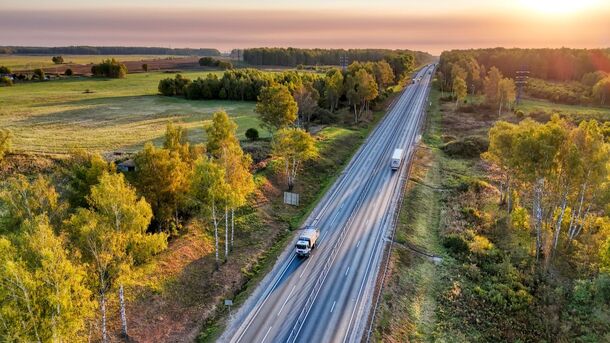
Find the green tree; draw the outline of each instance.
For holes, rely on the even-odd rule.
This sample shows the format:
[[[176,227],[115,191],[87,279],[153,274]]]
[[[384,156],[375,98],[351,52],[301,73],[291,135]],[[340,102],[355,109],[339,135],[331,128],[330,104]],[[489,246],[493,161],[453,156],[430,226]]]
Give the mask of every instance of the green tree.
[[[371,101],[377,97],[378,93],[377,85],[374,78],[364,69],[358,69],[354,75],[348,75],[346,82],[346,95],[354,109],[354,122],[358,123],[362,114],[369,110],[370,101]]]
[[[234,213],[235,209],[244,205],[246,201],[246,197],[254,190],[254,185],[252,176],[249,170],[252,163],[250,156],[243,153],[236,134],[237,124],[223,111],[214,113],[212,124],[206,128],[208,152],[213,156],[216,162],[221,165],[224,171],[224,175],[227,192],[225,196],[225,259],[228,255],[229,243],[233,246],[234,238]],[[231,214],[231,238],[229,239],[228,221],[229,209]]]
[[[511,109],[513,105],[516,100],[516,88],[515,84],[513,80],[508,78],[504,78],[498,83],[499,102],[499,106],[498,115],[501,115],[504,104],[507,108]]]
[[[465,80],[460,77],[461,76],[456,76],[453,81],[453,91],[456,98],[456,103],[455,105],[457,109],[459,103],[463,101],[466,98],[467,94],[467,88]]]
[[[46,217],[42,215],[23,223],[17,235],[12,237],[12,242],[4,236],[0,236],[0,300],[0,337],[7,341],[36,342],[50,342],[85,341],[85,327],[94,310],[94,304],[91,299],[91,293],[85,286],[86,273],[84,267],[70,260],[70,254],[61,238],[55,234]]]
[[[67,68],[64,72],[64,75],[67,76],[72,76],[73,74],[73,70],[71,68]]]
[[[344,83],[344,79],[343,75],[339,69],[333,69],[328,72],[325,81],[326,82],[324,95],[329,105],[329,110],[332,112],[338,107],[339,101],[344,91],[343,85]]]
[[[5,74],[11,74],[11,69],[5,66],[0,66],[0,75]]]
[[[148,65],[147,63],[143,63],[142,65],[142,69],[144,72],[148,72]]]
[[[219,237],[218,233],[220,220],[219,209],[224,207],[227,200],[227,195],[229,191],[229,187],[225,181],[225,170],[218,164],[208,158],[205,157],[198,159],[195,163],[194,173],[191,185],[191,197],[198,203],[203,214],[210,217],[214,228],[215,254],[216,268],[219,269]]]
[[[393,73],[397,79],[401,79],[405,77],[413,71],[415,67],[415,60],[412,54],[407,54],[399,53],[395,53],[389,55],[384,58],[389,63],[393,70]]]
[[[183,161],[188,163],[190,167],[203,151],[196,146],[191,147],[190,143],[188,141],[188,132],[186,128],[169,122],[166,127],[165,137],[163,147],[173,153],[177,153]]]
[[[603,79],[602,79],[596,83],[593,87],[592,91],[593,95],[597,98],[601,105],[605,105],[607,100],[610,99],[610,76]]]
[[[4,208],[4,228],[2,228],[2,221],[0,221],[0,231],[12,231],[17,230],[22,223],[27,220],[32,221],[39,215],[44,215],[48,216],[53,224],[59,224],[61,221],[66,210],[66,206],[60,201],[59,196],[48,177],[43,176],[39,176],[31,182],[24,176],[20,174],[7,180],[5,187],[0,192],[0,208]]]
[[[499,121],[489,130],[489,144],[488,151],[482,155],[484,159],[498,166],[504,177],[500,187],[501,196],[500,197],[500,204],[507,204],[507,210],[510,214],[512,210],[512,176],[514,172],[511,158],[517,126],[511,123],[503,121]]]
[[[87,206],[87,198],[91,188],[99,182],[99,179],[103,173],[114,173],[116,169],[113,163],[106,161],[101,155],[94,153],[88,153],[82,149],[74,151],[68,168],[66,172],[67,182],[66,193],[68,201],[73,208]]]
[[[103,61],[99,64],[93,65],[91,69],[91,73],[95,76],[107,77],[112,78],[122,78],[126,77],[128,70],[126,66],[122,63],[118,61],[114,59],[108,59]]]
[[[12,136],[10,130],[0,129],[0,162],[1,162],[6,154],[6,153],[10,152],[11,144],[11,138]]]
[[[64,62],[64,58],[61,56],[53,56],[52,58],[52,62],[55,64],[63,64]]]
[[[134,189],[128,185],[122,174],[114,174],[104,173],[100,178],[98,184],[92,187],[88,200],[89,209],[80,208],[70,218],[69,225],[75,245],[79,247],[85,260],[91,268],[90,274],[93,278],[92,282],[97,290],[101,320],[102,341],[107,343],[106,313],[107,295],[114,285],[119,284],[119,303],[122,332],[124,337],[128,338],[127,321],[124,298],[124,284],[130,280],[134,265],[141,264],[147,261],[150,257],[166,248],[167,244],[167,235],[163,233],[157,234],[148,234],[147,230],[152,217],[152,211],[150,206],[144,198],[138,198]]]
[[[135,184],[138,191],[150,204],[153,211],[155,223],[166,231],[173,235],[177,233],[181,228],[179,213],[186,205],[186,195],[189,189],[192,170],[188,163],[184,162],[179,153],[166,149],[158,149],[150,142],[145,144],[144,149],[136,154],[134,161],[137,166]]]
[[[271,131],[290,126],[294,123],[297,118],[298,108],[297,104],[287,87],[282,85],[272,85],[261,90],[255,110],[260,116],[263,125]]]
[[[309,83],[303,83],[298,87],[294,90],[293,95],[298,107],[298,114],[299,122],[302,123],[304,122],[306,127],[310,124],[311,120],[311,116],[313,115],[318,107],[319,94],[317,90]]]
[[[500,102],[501,96],[499,88],[500,82],[503,78],[501,73],[496,67],[492,67],[489,71],[483,82],[485,99],[488,104],[495,106],[499,106]]]
[[[312,136],[304,130],[295,128],[289,129],[282,129],[277,132],[272,144],[272,154],[274,158],[279,164],[283,166],[283,172],[286,177],[288,189],[292,190],[299,171],[303,163],[318,156],[318,150]]]

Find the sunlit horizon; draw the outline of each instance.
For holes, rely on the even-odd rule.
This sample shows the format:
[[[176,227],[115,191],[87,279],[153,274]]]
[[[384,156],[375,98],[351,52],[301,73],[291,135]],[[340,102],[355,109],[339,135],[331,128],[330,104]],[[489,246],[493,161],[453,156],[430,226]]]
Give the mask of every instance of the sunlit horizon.
[[[255,6],[249,1],[210,2],[206,1],[178,0],[169,5],[158,0],[88,2],[84,3],[72,0],[59,0],[50,5],[48,1],[27,0],[4,5],[4,18],[0,25],[0,41],[2,45],[37,45],[42,46],[99,45],[183,47],[212,47],[226,52],[232,49],[262,46],[340,48],[405,48],[426,51],[437,55],[445,49],[492,47],[556,48],[565,46],[579,48],[610,48],[610,25],[607,19],[610,15],[610,4],[597,0],[565,1],[548,0],[503,2],[458,0],[454,1],[435,1],[422,4],[411,1],[381,0],[374,3],[363,1],[309,1],[307,5],[286,1],[259,0]]]

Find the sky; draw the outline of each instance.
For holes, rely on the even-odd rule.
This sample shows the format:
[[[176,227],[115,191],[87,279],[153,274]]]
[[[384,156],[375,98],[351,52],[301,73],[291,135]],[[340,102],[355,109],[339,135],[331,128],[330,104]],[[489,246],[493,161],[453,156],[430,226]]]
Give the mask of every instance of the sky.
[[[80,45],[148,46],[204,48],[209,47],[225,51],[232,49],[263,46],[339,48],[402,48],[427,51],[436,55],[446,49],[489,47],[568,47],[587,48],[610,47],[610,0],[604,0],[349,0],[313,0],[299,1],[277,0],[109,0],[101,1],[79,0],[0,0],[0,45],[51,46]]]

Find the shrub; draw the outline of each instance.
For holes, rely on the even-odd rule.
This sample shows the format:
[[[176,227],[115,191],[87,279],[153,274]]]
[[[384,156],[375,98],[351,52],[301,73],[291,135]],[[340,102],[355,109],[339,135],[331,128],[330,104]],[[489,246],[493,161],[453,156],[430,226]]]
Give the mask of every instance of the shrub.
[[[478,254],[484,254],[493,249],[495,247],[494,246],[486,237],[478,235],[475,235],[473,241],[468,244],[468,247],[471,252]]]
[[[7,67],[5,66],[0,66],[0,74],[11,74],[11,70]]]
[[[158,88],[159,93],[165,96],[172,96],[176,95],[174,80],[171,78],[167,78],[159,81]]]
[[[259,133],[257,129],[253,128],[249,128],[245,133],[246,138],[247,138],[251,141],[255,141],[259,139]]]
[[[142,64],[142,70],[145,72],[149,71],[148,70],[148,65],[149,64],[146,63]]]
[[[468,243],[461,235],[457,234],[450,234],[445,237],[443,241],[443,246],[451,253],[455,255],[460,255],[465,254],[469,252],[469,247]]]
[[[45,74],[43,70],[39,68],[38,68],[33,71],[35,77],[40,80],[44,80],[45,76]]]
[[[467,136],[467,137],[447,143],[441,148],[447,155],[454,157],[470,158],[477,157],[488,149],[489,143],[488,139],[484,137],[480,136]]]
[[[0,78],[0,83],[6,86],[11,86],[13,85],[13,81],[8,77],[4,76]]]
[[[69,68],[65,70],[64,75],[67,76],[72,76],[73,74],[73,73],[72,69]]]
[[[53,63],[56,64],[60,64],[64,63],[64,60],[62,56],[53,56],[52,59]]]
[[[91,71],[94,76],[116,78],[124,78],[128,72],[127,67],[123,64],[114,59],[108,59],[99,64],[92,66]]]
[[[525,114],[523,110],[516,110],[515,112],[515,116],[520,119],[523,119],[525,116]]]

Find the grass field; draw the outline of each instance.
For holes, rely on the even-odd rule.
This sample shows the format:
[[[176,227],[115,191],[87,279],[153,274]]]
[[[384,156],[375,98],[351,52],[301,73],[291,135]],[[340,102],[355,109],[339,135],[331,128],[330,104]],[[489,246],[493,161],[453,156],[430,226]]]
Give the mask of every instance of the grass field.
[[[13,70],[31,69],[56,66],[51,59],[52,55],[0,55],[0,66],[6,66]],[[82,64],[99,63],[103,60],[111,58],[121,61],[134,61],[156,59],[163,59],[173,56],[163,55],[61,55],[64,59],[64,63],[77,64]]]
[[[524,99],[520,105],[516,108],[522,110],[527,114],[542,111],[549,113],[557,113],[572,117],[577,120],[595,119],[603,121],[610,121],[610,107],[593,107],[573,105],[568,105],[553,103],[545,100],[533,99]]]
[[[158,82],[162,78],[173,77],[173,74],[156,72],[152,73],[129,74],[126,79],[111,79],[77,78],[43,82],[24,83],[9,87],[0,88],[0,128],[8,128],[14,133],[13,145],[14,151],[27,151],[61,153],[77,147],[104,152],[117,150],[126,151],[138,150],[145,142],[152,140],[159,144],[168,121],[183,123],[189,130],[189,138],[196,143],[204,140],[203,128],[205,121],[210,119],[213,112],[222,109],[226,110],[238,124],[238,135],[243,138],[245,130],[251,127],[259,128],[259,122],[254,111],[254,103],[230,101],[191,101],[180,98],[170,98],[156,95]],[[199,76],[204,76],[210,72],[185,72],[184,76],[193,79]],[[263,137],[268,135],[265,131],[259,130]],[[84,93],[87,89],[92,93]]]

